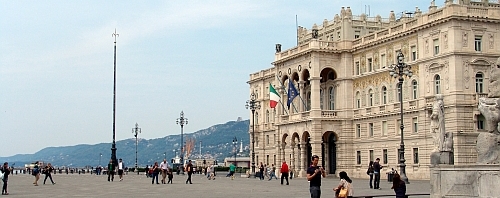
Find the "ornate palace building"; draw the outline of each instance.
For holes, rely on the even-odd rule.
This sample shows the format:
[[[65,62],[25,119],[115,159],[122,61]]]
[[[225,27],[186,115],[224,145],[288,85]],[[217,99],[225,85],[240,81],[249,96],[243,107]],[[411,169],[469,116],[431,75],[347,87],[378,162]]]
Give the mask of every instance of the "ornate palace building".
[[[399,171],[398,150],[401,142],[400,125],[400,104],[398,80],[389,75],[389,68],[396,63],[396,55],[400,50],[404,55],[404,63],[411,65],[412,77],[405,77],[402,89],[406,173],[409,179],[429,179],[430,153],[433,147],[429,118],[436,94],[443,94],[446,130],[453,132],[454,164],[476,163],[476,136],[485,129],[485,118],[477,111],[478,98],[487,95],[489,69],[500,55],[500,3],[496,0],[446,0],[444,7],[437,7],[432,3],[427,11],[416,10],[397,18],[394,12],[389,13],[389,18],[360,16],[353,16],[349,7],[344,8],[331,20],[325,20],[319,25],[314,24],[311,30],[302,27],[298,28],[298,46],[281,51],[281,45],[277,44],[273,67],[250,74],[250,93],[254,93],[261,106],[252,118],[255,123],[255,162],[280,165],[283,158],[298,176],[304,176],[312,155],[318,155],[328,174],[334,174],[343,171],[356,178],[365,178],[369,161],[380,158],[384,174],[393,168]],[[287,93],[290,80],[300,92],[288,109],[287,105]],[[282,98],[276,109],[270,108],[270,84],[274,87]]]

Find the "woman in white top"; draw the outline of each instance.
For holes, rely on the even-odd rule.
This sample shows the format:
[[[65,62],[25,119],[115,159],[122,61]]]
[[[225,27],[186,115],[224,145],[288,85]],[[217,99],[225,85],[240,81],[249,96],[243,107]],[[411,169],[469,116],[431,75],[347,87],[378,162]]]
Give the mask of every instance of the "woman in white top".
[[[352,198],[353,196],[353,190],[352,181],[348,176],[346,172],[343,171],[339,173],[340,181],[338,186],[332,190],[336,191],[335,192],[336,197],[338,197],[340,190],[343,188],[347,189],[347,198]]]

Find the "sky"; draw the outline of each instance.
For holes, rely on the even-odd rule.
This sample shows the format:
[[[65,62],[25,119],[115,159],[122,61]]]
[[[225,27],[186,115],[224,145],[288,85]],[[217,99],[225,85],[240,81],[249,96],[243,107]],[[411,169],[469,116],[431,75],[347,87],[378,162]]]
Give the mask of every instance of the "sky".
[[[251,73],[270,68],[274,58],[275,43],[281,43],[283,51],[296,45],[296,17],[298,25],[310,29],[314,23],[320,25],[324,19],[332,20],[342,7],[350,6],[354,15],[361,15],[369,4],[371,17],[378,14],[387,19],[390,12],[414,11],[416,6],[426,13],[431,1],[371,0],[313,0],[309,1],[287,0],[247,0],[119,1],[80,1],[48,0],[38,1],[18,0],[14,1],[0,0],[0,111],[1,149],[0,156],[5,157],[17,154],[32,154],[44,148],[85,144],[111,143],[113,135],[113,65],[115,32],[120,35],[116,38],[116,141],[133,138],[132,129],[137,122],[142,131],[138,138],[150,139],[180,134],[180,126],[175,123],[182,110],[189,123],[183,127],[186,134],[242,117],[247,120],[252,113],[244,107],[250,93],[247,82]],[[440,7],[445,1],[441,1],[435,3]]]

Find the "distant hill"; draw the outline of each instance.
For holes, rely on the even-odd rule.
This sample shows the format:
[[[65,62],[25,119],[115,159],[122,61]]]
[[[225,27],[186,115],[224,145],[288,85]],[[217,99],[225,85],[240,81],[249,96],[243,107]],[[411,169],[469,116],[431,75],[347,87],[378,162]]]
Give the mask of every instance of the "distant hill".
[[[101,165],[106,165],[109,161],[111,154],[111,143],[99,143],[101,144],[90,145],[84,144],[72,146],[54,147],[47,147],[33,154],[20,154],[8,157],[0,157],[1,162],[7,161],[11,166],[14,162],[16,167],[39,160],[39,161],[50,162],[56,166],[82,167],[87,166],[95,166],[99,165],[99,160]],[[184,134],[184,141],[188,138],[193,138],[196,140],[195,147],[192,152],[192,158],[196,158],[200,156],[199,151],[199,142],[202,141],[202,149],[203,157],[208,158],[214,158],[220,161],[229,156],[234,156],[232,141],[235,136],[238,140],[238,144],[237,149],[240,150],[240,141],[243,140],[243,155],[248,157],[249,149],[249,120],[231,121],[224,124],[220,124],[192,133]],[[174,150],[178,151],[180,147],[180,134],[176,135],[170,135],[162,138],[150,139],[139,139],[138,144],[138,162],[139,166],[144,166],[148,164],[152,164],[156,161],[161,161],[166,156],[167,160],[173,158],[175,154]],[[135,166],[135,138],[116,141],[117,153],[117,158],[122,158],[126,166],[131,167]]]

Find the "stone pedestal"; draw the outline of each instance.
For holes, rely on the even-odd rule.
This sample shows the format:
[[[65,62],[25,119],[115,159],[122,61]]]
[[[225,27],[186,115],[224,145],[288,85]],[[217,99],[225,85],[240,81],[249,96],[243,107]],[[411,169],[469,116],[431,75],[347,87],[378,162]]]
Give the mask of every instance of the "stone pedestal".
[[[498,184],[500,180],[500,165],[496,164],[494,165],[475,165],[438,165],[430,168],[430,181],[431,187],[430,192],[431,198],[461,198],[482,197],[489,198],[498,197],[500,194],[500,188]]]
[[[433,165],[437,165],[441,164],[452,165],[454,164],[454,157],[453,152],[449,151],[443,151],[439,152],[432,152],[430,156],[430,164]]]

